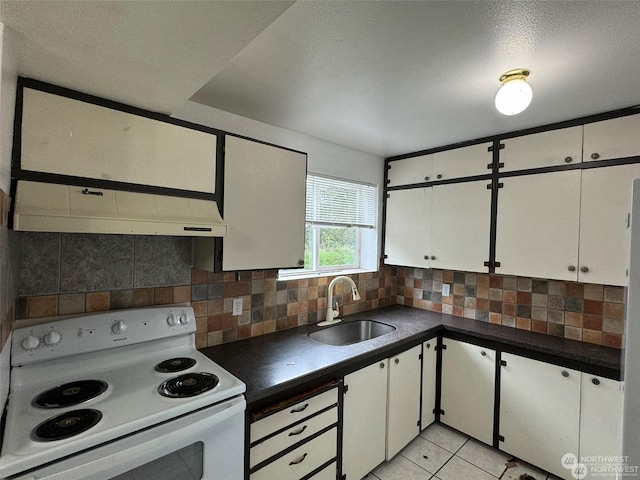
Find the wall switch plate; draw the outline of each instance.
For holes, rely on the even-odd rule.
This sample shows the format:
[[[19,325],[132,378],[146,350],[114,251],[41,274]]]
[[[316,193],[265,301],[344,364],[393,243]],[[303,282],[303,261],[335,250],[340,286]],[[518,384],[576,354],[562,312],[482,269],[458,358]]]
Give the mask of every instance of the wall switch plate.
[[[234,299],[233,300],[233,310],[232,314],[233,316],[237,316],[242,315],[243,298],[236,298]]]
[[[442,287],[442,296],[445,297],[450,295],[450,285],[448,284],[443,284]]]

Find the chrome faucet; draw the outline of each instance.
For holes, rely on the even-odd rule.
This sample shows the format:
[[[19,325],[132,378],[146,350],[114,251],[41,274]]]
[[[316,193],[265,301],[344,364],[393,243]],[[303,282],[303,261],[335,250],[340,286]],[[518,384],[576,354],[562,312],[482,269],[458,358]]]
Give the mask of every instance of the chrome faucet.
[[[354,281],[350,278],[346,276],[338,276],[331,281],[328,287],[327,294],[327,304],[326,319],[316,325],[321,326],[326,326],[341,322],[341,319],[337,318],[340,314],[338,304],[337,300],[336,302],[335,309],[333,309],[333,291],[335,284],[341,281],[345,281],[350,284],[352,292],[353,300],[357,301],[361,299]]]

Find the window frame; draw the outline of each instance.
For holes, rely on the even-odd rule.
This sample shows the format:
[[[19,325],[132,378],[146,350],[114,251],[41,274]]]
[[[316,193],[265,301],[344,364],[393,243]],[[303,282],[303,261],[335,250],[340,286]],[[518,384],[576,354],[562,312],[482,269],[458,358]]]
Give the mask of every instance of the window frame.
[[[377,270],[377,265],[367,268],[362,266],[362,252],[364,242],[370,245],[377,250],[378,244],[378,236],[379,196],[379,186],[375,184],[307,172],[307,177],[320,177],[320,178],[370,187],[374,189],[372,198],[375,203],[373,207],[375,219],[371,228],[349,225],[329,225],[320,222],[306,221],[304,229],[311,228],[311,253],[312,263],[311,268],[306,267],[289,269],[279,269],[278,274],[278,280],[287,280],[307,278],[312,278],[342,274],[372,272]],[[320,242],[320,232],[321,228],[350,228],[356,231],[356,263],[348,265],[333,265],[319,266]],[[363,242],[362,232],[366,229],[374,230],[376,241]],[[307,250],[305,245],[305,258]]]

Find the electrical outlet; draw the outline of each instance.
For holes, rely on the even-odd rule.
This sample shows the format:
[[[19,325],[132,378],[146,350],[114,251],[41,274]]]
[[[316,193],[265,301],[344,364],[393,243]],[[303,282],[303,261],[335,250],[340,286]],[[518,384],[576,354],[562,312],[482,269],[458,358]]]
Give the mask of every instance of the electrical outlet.
[[[233,300],[233,310],[232,314],[233,316],[237,316],[242,315],[243,298],[236,298],[234,299]]]
[[[442,287],[442,296],[445,297],[450,295],[450,285],[448,284],[443,284]]]

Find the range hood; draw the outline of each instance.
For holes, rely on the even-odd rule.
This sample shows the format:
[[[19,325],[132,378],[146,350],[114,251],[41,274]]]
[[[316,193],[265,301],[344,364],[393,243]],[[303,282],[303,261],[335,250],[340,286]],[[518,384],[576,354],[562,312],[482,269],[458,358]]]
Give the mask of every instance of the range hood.
[[[14,230],[49,232],[127,234],[181,236],[195,236],[218,237],[226,235],[227,226],[222,219],[215,201],[113,190],[27,181],[18,181],[15,198],[14,221]]]

